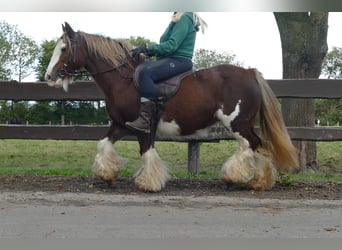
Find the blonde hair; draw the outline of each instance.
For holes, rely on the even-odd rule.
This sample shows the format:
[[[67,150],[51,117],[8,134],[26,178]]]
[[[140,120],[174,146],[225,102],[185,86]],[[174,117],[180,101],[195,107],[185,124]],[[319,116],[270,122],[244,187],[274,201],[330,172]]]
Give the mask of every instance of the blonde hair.
[[[207,29],[208,25],[199,15],[197,12],[194,12],[193,15],[193,19],[194,23],[196,26],[200,26],[200,28],[203,34],[204,34],[205,29]],[[175,12],[172,16],[172,21],[175,22],[179,21],[180,19],[184,14],[184,12]]]
[[[196,25],[199,25],[203,34],[204,34],[205,29],[207,29],[208,25],[198,14],[199,13],[194,12],[193,14],[193,18]]]
[[[93,55],[97,58],[102,58],[107,61],[112,63],[114,67],[119,67],[126,58],[131,53],[132,47],[128,40],[120,39],[115,40],[108,37],[98,35],[94,35],[83,32],[79,32],[80,36],[83,37],[86,43],[89,53]]]

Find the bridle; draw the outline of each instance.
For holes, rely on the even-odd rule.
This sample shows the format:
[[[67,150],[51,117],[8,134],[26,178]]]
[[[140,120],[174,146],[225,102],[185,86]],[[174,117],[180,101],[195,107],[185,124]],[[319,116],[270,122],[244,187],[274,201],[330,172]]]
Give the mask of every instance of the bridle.
[[[119,76],[120,74],[121,79],[129,80],[133,80],[133,76],[124,76],[122,72],[122,67],[123,67],[129,63],[129,59],[133,59],[134,60],[129,53],[124,50],[126,55],[126,56],[120,64],[120,65],[101,71],[95,72],[91,72],[84,70],[80,71],[76,69],[72,69],[72,72],[67,68],[71,66],[67,63],[71,61],[75,64],[75,58],[77,46],[77,40],[78,36],[76,33],[76,37],[72,39],[70,37],[71,49],[71,53],[69,53],[67,61],[63,64],[63,68],[58,71],[57,75],[62,78],[67,76],[72,77],[86,77],[99,75],[115,71],[119,71]],[[120,42],[118,43],[122,46]]]
[[[115,67],[110,68],[106,70],[95,72],[89,72],[85,70],[82,70],[80,71],[76,69],[73,69],[73,72],[69,72],[67,68],[70,66],[66,63],[64,63],[63,68],[64,69],[60,69],[57,74],[58,74],[59,77],[67,77],[65,76],[74,77],[86,77],[99,75],[114,71],[118,70],[121,78],[124,79],[130,80],[134,78],[132,77],[123,76],[121,68],[127,64],[128,64],[128,58],[124,58],[126,59],[119,65]]]

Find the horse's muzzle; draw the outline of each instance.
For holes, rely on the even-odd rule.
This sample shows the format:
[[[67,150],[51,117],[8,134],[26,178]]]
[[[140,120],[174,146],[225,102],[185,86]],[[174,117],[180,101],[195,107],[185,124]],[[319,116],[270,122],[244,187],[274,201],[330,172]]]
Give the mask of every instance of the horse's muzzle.
[[[60,70],[53,74],[49,73],[46,73],[45,76],[45,80],[48,81],[57,81],[59,79],[65,80],[64,79],[67,75],[66,71],[63,69]]]

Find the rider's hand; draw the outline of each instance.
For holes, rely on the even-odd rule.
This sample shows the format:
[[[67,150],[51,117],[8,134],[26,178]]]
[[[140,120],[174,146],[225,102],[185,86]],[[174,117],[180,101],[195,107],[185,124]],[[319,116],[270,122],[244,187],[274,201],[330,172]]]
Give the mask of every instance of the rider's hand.
[[[136,57],[138,55],[142,53],[144,53],[144,54],[148,52],[147,46],[146,44],[144,45],[139,46],[135,48],[134,48],[132,53],[132,57]]]

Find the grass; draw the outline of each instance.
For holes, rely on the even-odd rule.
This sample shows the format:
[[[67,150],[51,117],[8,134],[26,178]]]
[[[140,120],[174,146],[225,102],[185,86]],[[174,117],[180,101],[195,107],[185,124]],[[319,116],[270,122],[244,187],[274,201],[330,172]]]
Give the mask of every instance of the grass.
[[[91,174],[89,166],[92,164],[92,158],[96,152],[96,142],[70,141],[35,140],[0,140],[0,173],[6,173],[11,174],[20,173],[27,174],[31,173],[44,174],[73,175],[87,175]]]
[[[88,176],[92,175],[91,169],[96,151],[97,141],[68,141],[46,140],[0,140],[0,174],[30,174],[53,175],[80,176]],[[200,157],[201,168],[198,176],[190,176],[187,171],[187,143],[163,142],[157,142],[156,147],[161,158],[165,161],[169,168],[172,177],[177,178],[195,178],[204,179],[219,178],[219,172],[222,165],[228,157],[234,153],[237,146],[236,141],[222,141],[219,143],[202,143]],[[309,171],[290,175],[290,180],[316,180],[334,182],[342,182],[342,156],[341,152],[342,142],[317,142],[317,159],[321,166],[322,171],[313,173]],[[139,147],[137,142],[123,141],[119,141],[114,146],[118,154],[123,157],[125,163],[120,175],[126,177],[132,177],[139,167],[140,163]]]

